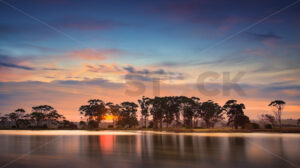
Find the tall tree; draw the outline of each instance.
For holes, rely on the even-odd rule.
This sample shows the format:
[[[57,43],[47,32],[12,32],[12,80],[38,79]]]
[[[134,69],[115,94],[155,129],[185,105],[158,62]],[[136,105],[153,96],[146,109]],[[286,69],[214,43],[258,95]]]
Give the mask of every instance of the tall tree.
[[[177,99],[179,99],[181,105],[180,105],[182,113],[183,113],[184,121],[184,126],[192,128],[193,126],[193,120],[197,111],[198,111],[199,103],[198,105],[200,99],[195,97],[190,98],[183,96],[181,96]]]
[[[244,113],[245,105],[241,103],[239,105],[236,100],[228,100],[223,107],[226,112],[228,119],[228,125],[232,124],[236,130],[239,126],[245,127],[244,126],[247,122],[247,118],[249,119]]]
[[[149,115],[149,114],[150,98],[143,96],[142,99],[139,99],[138,102],[140,106],[141,110],[141,115],[142,113],[144,124],[143,122],[145,129],[147,126],[147,122]]]
[[[153,122],[154,128],[158,128],[158,122],[160,125],[160,127],[162,130],[163,120],[164,113],[163,108],[164,110],[163,102],[163,98],[159,97],[156,97],[150,100],[151,107],[150,109],[150,113],[153,117]]]
[[[106,104],[108,106],[108,110],[109,112],[112,116],[113,123],[113,127],[115,127],[115,123],[118,122],[120,114],[121,106],[117,104],[112,104],[114,103],[110,102]]]
[[[138,106],[138,105],[133,102],[125,102],[121,103],[121,108],[120,119],[117,124],[123,127],[128,126],[130,128],[138,125],[137,117],[136,114]]]
[[[98,99],[93,99],[88,101],[89,104],[87,105],[83,105],[79,108],[80,114],[85,115],[83,116],[88,117],[88,123],[92,123],[89,121],[95,121],[99,125],[103,117],[107,112],[106,104],[102,100]],[[94,128],[95,125],[96,124],[92,124]]]
[[[161,107],[164,109],[162,109],[163,115],[163,120],[166,124],[167,129],[171,123],[175,120],[176,115],[179,110],[180,105],[178,103],[176,99],[178,98],[176,97],[163,97],[161,103],[162,103]]]
[[[215,123],[219,121],[224,119],[223,114],[223,108],[217,103],[212,102],[214,101],[208,100],[210,101],[203,102],[201,106],[201,111],[200,115],[203,120],[206,124],[207,128],[212,127],[214,127]]]
[[[286,103],[282,100],[275,100],[273,101],[268,105],[275,108],[273,111],[274,113],[274,115],[277,120],[281,129],[282,126],[281,119],[283,109]]]

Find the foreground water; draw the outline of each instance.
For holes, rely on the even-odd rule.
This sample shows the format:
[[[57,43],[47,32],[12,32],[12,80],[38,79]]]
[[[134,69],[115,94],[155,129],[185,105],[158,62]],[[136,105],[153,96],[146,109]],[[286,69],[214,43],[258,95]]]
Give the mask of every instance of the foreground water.
[[[123,131],[112,132],[108,131],[0,131],[0,168],[9,167],[51,168],[52,167],[99,167],[103,168],[110,167],[122,168],[133,167],[153,167],[157,168],[164,167],[176,168],[191,167],[202,167],[206,168],[215,167],[229,168],[236,167],[246,168],[261,167],[263,168],[268,167],[272,168],[279,167],[300,167],[300,134],[278,134],[256,133],[194,133],[171,133],[151,132],[133,131],[129,132]]]

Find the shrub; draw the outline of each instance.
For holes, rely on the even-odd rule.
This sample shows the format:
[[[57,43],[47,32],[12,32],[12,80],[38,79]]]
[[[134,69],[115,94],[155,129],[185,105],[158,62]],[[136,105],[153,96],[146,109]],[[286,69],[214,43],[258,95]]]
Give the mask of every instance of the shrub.
[[[267,129],[272,129],[273,128],[271,124],[266,124],[265,127]]]
[[[108,128],[114,128],[114,126],[112,125],[108,125]]]
[[[259,129],[260,128],[259,124],[255,123],[252,123],[253,130],[254,129]]]
[[[153,121],[150,121],[148,127],[149,128],[153,128],[154,124]]]
[[[99,127],[99,123],[98,122],[94,120],[90,120],[88,123],[88,128],[98,128]]]

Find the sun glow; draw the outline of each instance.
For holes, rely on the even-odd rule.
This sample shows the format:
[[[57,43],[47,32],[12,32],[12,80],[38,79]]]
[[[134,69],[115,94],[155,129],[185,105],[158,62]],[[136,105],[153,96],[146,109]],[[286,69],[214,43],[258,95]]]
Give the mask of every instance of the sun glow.
[[[104,115],[102,119],[105,120],[112,120],[110,121],[117,119],[117,116],[111,115],[105,115],[105,117]]]

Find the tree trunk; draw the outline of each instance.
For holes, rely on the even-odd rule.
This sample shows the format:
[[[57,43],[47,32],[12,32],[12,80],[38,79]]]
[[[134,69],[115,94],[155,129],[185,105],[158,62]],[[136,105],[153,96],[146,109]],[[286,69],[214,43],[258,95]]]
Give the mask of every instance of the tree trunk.
[[[145,128],[147,128],[147,116],[145,116],[145,122],[144,120]]]

